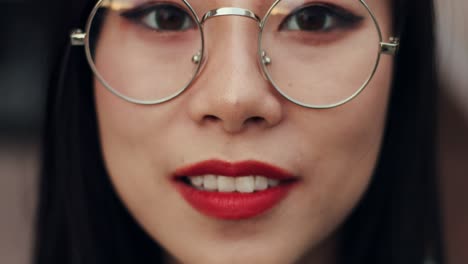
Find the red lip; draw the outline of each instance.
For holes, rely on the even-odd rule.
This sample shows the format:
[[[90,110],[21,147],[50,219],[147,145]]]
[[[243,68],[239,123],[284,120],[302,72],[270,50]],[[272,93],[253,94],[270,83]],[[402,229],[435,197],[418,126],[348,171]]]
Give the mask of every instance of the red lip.
[[[283,200],[298,180],[293,175],[285,170],[272,165],[256,161],[245,161],[233,163],[217,160],[208,160],[185,167],[179,169],[175,171],[173,179],[176,187],[186,201],[194,208],[205,215],[217,218],[229,220],[235,220],[251,218],[260,215],[273,207]],[[280,180],[280,184],[274,187],[270,187],[263,191],[258,191],[251,193],[245,193],[233,192],[229,193],[204,191],[195,188],[181,180],[185,177],[192,176],[206,175],[208,174],[236,177],[241,176],[256,175],[263,176],[268,178]]]

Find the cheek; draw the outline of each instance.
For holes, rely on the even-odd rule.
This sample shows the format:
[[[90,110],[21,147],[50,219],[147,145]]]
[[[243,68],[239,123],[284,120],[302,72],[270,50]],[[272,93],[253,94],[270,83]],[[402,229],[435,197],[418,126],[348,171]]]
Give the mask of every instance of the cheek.
[[[106,89],[96,78],[94,84],[94,89],[101,147],[107,171],[112,183],[121,199],[138,221],[154,223],[159,211],[169,212],[177,206],[173,203],[167,203],[162,197],[174,200],[178,200],[164,176],[169,174],[167,153],[170,148],[166,145],[174,142],[173,138],[169,138],[172,121],[181,113],[177,110],[178,105],[174,103],[155,106],[147,106],[130,103],[116,96]],[[144,87],[154,84],[155,73],[158,69],[147,67],[142,68],[151,69],[151,73],[138,71],[139,67],[135,67],[135,51],[143,51],[124,44],[115,45],[116,35],[112,30],[117,27],[103,27],[97,51],[96,64],[101,74],[112,87],[122,93],[127,93],[122,87]],[[148,210],[148,208],[157,208],[157,210]],[[148,217],[152,220],[145,221]]]
[[[314,158],[306,170],[322,175],[332,175],[329,181],[324,179],[324,184],[336,184],[351,190],[350,186],[356,186],[356,193],[366,187],[371,176],[378,156],[385,125],[387,108],[390,91],[393,65],[393,57],[381,54],[376,72],[368,85],[358,96],[349,102],[339,107],[321,111],[315,111],[311,114],[293,116],[293,122],[303,125],[297,128],[301,132],[298,138],[314,138],[314,144],[308,148],[301,151]],[[348,48],[341,53],[343,61],[363,62],[350,67],[343,67],[351,70],[335,76],[330,75],[325,79],[331,81],[330,85],[354,83],[359,84],[368,77],[375,64],[376,57],[368,55],[373,54],[379,40],[373,38],[368,42],[369,36],[375,36],[376,31],[364,31],[357,41],[361,43],[369,43],[373,45],[363,48],[359,48],[350,53]],[[387,41],[391,35],[391,14],[390,1],[385,1],[381,3],[371,3],[370,7],[378,19],[379,25],[383,35],[383,41]],[[363,45],[353,45],[348,46],[358,47]],[[344,75],[347,81],[342,80]]]
[[[167,199],[177,200],[176,194],[168,185],[165,175],[169,175],[167,152],[160,150],[167,150],[166,142],[170,142],[165,131],[170,118],[169,110],[163,107],[154,110],[150,107],[134,105],[115,96],[105,89],[97,80],[95,86],[95,94],[101,147],[106,168],[113,186],[120,197],[137,221],[151,223],[149,226],[157,225],[154,219],[160,219],[158,211],[170,212],[178,206],[173,203],[167,203]],[[148,208],[155,208],[158,210],[148,210]]]
[[[170,127],[171,121],[177,114],[175,107],[170,105],[157,107],[132,104],[112,94],[101,84],[95,80],[95,90],[96,106],[101,144],[104,157],[110,171],[118,171],[119,175],[134,174],[131,170],[150,171],[161,164],[156,164],[155,161],[165,154],[159,150],[167,148],[168,138],[167,138]],[[126,81],[132,81],[128,77]],[[142,173],[143,176],[148,173]]]
[[[385,126],[386,115],[391,82],[392,62],[390,58],[383,58],[380,64],[379,69],[369,86],[354,100],[340,107],[305,115],[290,113],[291,123],[302,124],[294,129],[298,134],[297,138],[293,144],[299,146],[298,164],[303,164],[301,172],[306,178],[302,187],[302,199],[306,198],[309,204],[314,205],[312,210],[302,211],[301,219],[309,219],[323,230],[329,230],[321,235],[329,233],[351,212],[365,191],[372,176],[380,148]]]

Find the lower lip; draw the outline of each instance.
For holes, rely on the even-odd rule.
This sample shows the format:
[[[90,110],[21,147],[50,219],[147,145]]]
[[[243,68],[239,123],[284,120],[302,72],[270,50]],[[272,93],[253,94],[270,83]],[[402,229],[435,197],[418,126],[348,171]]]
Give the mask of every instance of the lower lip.
[[[235,192],[229,193],[202,191],[188,185],[180,181],[176,181],[176,186],[178,190],[189,204],[201,213],[211,217],[228,220],[238,220],[252,218],[261,215],[278,204],[284,199],[293,186],[295,186],[294,182],[282,184],[262,191],[250,193],[241,193]]]

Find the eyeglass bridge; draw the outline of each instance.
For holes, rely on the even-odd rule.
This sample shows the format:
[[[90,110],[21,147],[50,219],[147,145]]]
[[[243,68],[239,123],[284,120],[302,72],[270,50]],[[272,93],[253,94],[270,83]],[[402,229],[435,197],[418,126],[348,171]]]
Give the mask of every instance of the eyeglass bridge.
[[[214,9],[207,12],[203,17],[200,24],[204,24],[204,22],[211,18],[217,17],[220,16],[237,16],[246,17],[254,20],[260,24],[261,19],[252,11],[247,9],[236,7],[223,7],[215,9]]]
[[[259,27],[261,27],[260,23],[262,19],[252,11],[247,9],[236,7],[222,7],[220,8],[214,9],[207,12],[202,18],[200,24],[204,24],[208,20],[212,18],[223,16],[236,16],[245,17],[253,20],[257,22]],[[200,51],[192,57],[192,62],[195,64],[199,64],[202,60]],[[262,61],[267,65],[271,63],[271,59],[267,56],[264,50],[262,53]]]

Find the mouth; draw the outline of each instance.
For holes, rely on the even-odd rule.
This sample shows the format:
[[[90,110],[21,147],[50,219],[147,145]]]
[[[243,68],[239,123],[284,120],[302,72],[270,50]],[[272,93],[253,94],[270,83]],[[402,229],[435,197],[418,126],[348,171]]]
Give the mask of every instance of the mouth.
[[[173,181],[178,191],[189,204],[195,209],[206,216],[228,220],[238,220],[252,218],[261,215],[276,206],[285,198],[288,193],[298,182],[298,178],[285,170],[266,163],[255,161],[245,161],[233,163],[217,160],[208,160],[181,168],[176,171],[173,176]]]

